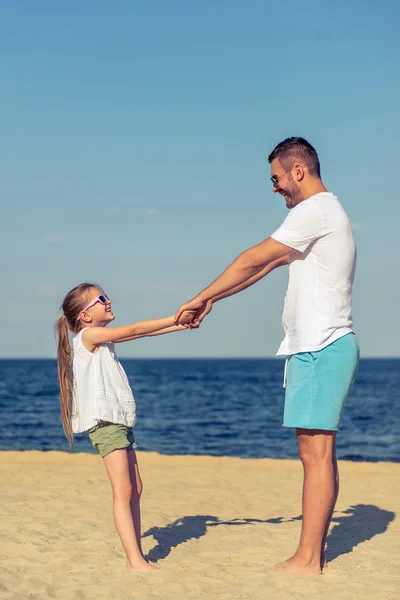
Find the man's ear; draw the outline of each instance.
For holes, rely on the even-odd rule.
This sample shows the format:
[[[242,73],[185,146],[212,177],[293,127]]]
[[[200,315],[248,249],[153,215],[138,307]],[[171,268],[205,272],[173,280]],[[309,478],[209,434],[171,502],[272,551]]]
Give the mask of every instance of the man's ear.
[[[295,164],[292,168],[292,175],[294,178],[296,182],[300,182],[304,179],[305,175],[305,170],[304,166],[298,163],[299,164]]]

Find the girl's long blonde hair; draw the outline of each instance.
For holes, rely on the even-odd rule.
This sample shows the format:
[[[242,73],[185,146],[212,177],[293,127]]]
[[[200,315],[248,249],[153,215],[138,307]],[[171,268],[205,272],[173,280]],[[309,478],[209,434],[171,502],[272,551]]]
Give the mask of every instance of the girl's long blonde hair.
[[[56,323],[55,329],[58,340],[58,349],[57,353],[58,365],[58,374],[60,390],[60,404],[62,423],[63,429],[69,443],[70,452],[73,446],[73,436],[71,420],[72,414],[72,349],[69,342],[69,331],[76,334],[80,331],[81,325],[77,318],[88,302],[88,291],[94,288],[102,291],[101,287],[92,283],[82,283],[77,286],[67,293],[63,301],[61,308],[63,313]]]

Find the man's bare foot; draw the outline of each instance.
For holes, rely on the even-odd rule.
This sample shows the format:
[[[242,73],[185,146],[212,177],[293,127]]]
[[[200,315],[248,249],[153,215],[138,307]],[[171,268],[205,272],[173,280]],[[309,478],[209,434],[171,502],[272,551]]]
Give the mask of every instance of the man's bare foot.
[[[284,574],[304,577],[309,576],[318,576],[322,575],[321,565],[317,563],[311,563],[295,555],[287,560],[276,565],[277,569]]]
[[[127,565],[127,572],[129,573],[140,572],[149,572],[158,571],[159,567],[150,563],[143,559],[142,561],[138,561],[133,563],[128,561],[126,567]]]

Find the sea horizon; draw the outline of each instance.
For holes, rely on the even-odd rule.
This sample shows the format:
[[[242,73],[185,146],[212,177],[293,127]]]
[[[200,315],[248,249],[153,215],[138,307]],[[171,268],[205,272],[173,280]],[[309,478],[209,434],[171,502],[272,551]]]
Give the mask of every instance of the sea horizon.
[[[296,458],[298,454],[294,430],[282,427],[282,420],[285,391],[283,387],[284,357],[256,357],[170,358],[120,357],[132,387],[137,407],[137,422],[134,431],[139,450],[175,455],[234,456],[248,458]],[[0,449],[68,450],[68,445],[61,426],[56,358],[19,358],[0,359],[0,407],[2,411],[0,426]],[[357,376],[345,405],[337,440],[338,458],[343,460],[400,462],[400,448],[398,432],[400,425],[399,395],[400,381],[399,359],[395,358],[361,359]],[[88,436],[81,433],[75,437],[75,451],[93,452]]]

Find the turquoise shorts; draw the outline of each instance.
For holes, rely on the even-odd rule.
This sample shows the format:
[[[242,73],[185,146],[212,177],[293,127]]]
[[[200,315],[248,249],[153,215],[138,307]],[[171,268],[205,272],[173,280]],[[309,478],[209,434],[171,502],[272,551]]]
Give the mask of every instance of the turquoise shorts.
[[[327,430],[338,430],[344,404],[356,375],[359,359],[359,347],[354,333],[349,333],[319,351],[297,353],[288,357],[286,376],[286,389],[283,426],[297,428]]]

